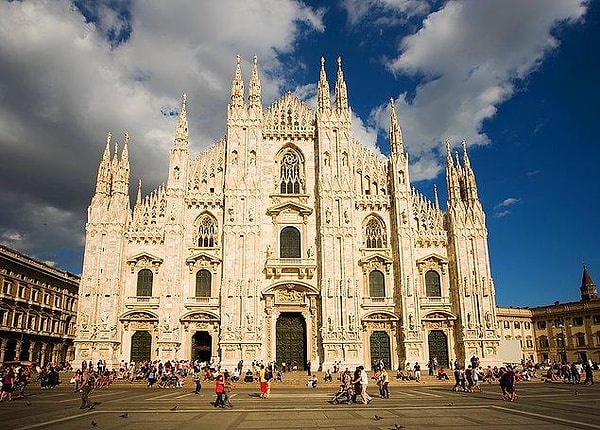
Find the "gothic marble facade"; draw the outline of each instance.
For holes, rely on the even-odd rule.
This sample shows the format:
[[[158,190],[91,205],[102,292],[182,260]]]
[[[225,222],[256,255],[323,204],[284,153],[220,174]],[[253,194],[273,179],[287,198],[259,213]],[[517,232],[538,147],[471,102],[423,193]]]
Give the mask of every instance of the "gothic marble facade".
[[[340,60],[332,94],[322,59],[315,109],[288,93],[267,107],[262,105],[260,80],[255,57],[246,91],[238,57],[227,111],[225,136],[196,157],[190,154],[185,95],[168,159],[169,170],[165,183],[144,196],[140,187],[130,207],[128,136],[120,153],[108,137],[88,215],[76,345],[77,360],[106,360],[117,364],[118,360],[216,358],[229,367],[241,360],[292,361],[326,367],[339,360],[350,366],[382,358],[391,366],[438,357],[438,361],[463,360],[475,354],[490,362],[495,361],[499,340],[484,213],[479,200],[475,178],[464,143],[461,156],[451,154],[451,144],[447,142],[447,205],[443,212],[436,196],[431,202],[412,187],[400,125],[392,102],[389,133],[390,155],[387,159],[365,147],[352,135],[347,91]]]

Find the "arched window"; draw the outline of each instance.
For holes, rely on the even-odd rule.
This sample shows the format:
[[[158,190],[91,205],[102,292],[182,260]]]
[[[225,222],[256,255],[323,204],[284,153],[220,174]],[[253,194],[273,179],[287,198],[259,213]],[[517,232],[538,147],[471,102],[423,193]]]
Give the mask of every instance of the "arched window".
[[[280,258],[301,258],[301,250],[300,231],[294,227],[289,226],[282,229],[280,235]]]
[[[203,269],[196,273],[196,286],[195,297],[211,297],[211,284],[212,276],[209,270]]]
[[[215,246],[217,242],[216,238],[217,230],[217,225],[215,220],[212,216],[208,215],[204,215],[200,220],[199,224],[198,233],[198,247],[205,248],[210,248]]]
[[[152,296],[153,274],[151,270],[147,269],[143,269],[138,272],[137,283],[137,288],[136,295],[139,296],[149,297]]]
[[[440,277],[438,273],[434,270],[430,270],[425,273],[426,297],[441,297],[441,288]]]
[[[300,161],[298,156],[294,151],[288,150],[281,159],[280,178],[280,194],[300,194]]]
[[[384,275],[380,270],[374,270],[369,273],[369,293],[370,297],[385,297],[385,284]]]
[[[383,224],[376,218],[371,218],[366,225],[365,232],[365,242],[367,248],[382,248],[386,246]]]

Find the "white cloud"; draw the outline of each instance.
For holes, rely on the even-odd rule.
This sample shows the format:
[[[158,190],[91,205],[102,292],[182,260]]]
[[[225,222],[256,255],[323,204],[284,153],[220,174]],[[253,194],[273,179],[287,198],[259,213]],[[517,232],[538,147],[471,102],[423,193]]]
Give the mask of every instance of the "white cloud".
[[[511,197],[504,200],[499,204],[494,207],[494,209],[496,209],[508,207],[516,204],[520,202],[521,200],[517,198],[516,198]]]
[[[397,98],[396,104],[403,127],[405,142],[410,153],[418,160],[442,147],[446,137],[456,144],[464,139],[470,144],[488,144],[490,139],[482,131],[484,121],[495,115],[498,106],[513,94],[516,86],[538,66],[547,52],[557,47],[558,42],[552,35],[552,30],[559,24],[579,20],[586,11],[586,0],[506,0],[501,2],[486,0],[449,1],[439,10],[428,15],[418,31],[402,40],[397,57],[389,60],[386,65],[394,74],[406,74],[421,78],[412,98],[402,92]],[[439,165],[444,157],[429,157],[428,162],[435,164],[424,170],[432,172],[441,170]],[[380,122],[377,126],[385,128],[388,122]]]

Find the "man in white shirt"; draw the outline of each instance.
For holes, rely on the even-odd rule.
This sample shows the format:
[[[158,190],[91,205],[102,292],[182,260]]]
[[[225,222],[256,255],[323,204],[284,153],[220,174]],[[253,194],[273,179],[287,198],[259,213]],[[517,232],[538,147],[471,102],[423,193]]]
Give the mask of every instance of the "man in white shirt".
[[[361,379],[360,378],[361,388],[361,396],[363,400],[363,403],[366,404],[370,403],[372,399],[370,395],[367,393],[367,389],[369,378],[364,366],[360,366],[361,374],[360,373]]]

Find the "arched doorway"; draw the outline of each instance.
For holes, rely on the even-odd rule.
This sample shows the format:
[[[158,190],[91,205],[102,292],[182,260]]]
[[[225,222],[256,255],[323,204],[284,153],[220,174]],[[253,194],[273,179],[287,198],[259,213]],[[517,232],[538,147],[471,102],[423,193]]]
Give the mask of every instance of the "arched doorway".
[[[196,360],[210,362],[212,355],[212,336],[206,331],[197,331],[192,337],[192,349],[191,347],[192,355],[192,361]]]
[[[298,365],[298,369],[304,369],[306,364],[307,356],[306,346],[307,340],[306,323],[301,313],[282,313],[277,320],[276,327],[276,361],[280,364],[285,361],[288,366]]]
[[[370,337],[370,350],[371,364],[374,364],[380,360],[383,360],[385,366],[389,369],[391,365],[390,339],[388,333],[384,331],[374,331]]]
[[[145,361],[149,361],[151,357],[152,338],[148,331],[137,331],[132,335],[131,344],[131,350],[130,361],[138,363]]]
[[[448,344],[448,340],[446,335],[443,331],[439,330],[433,330],[429,332],[428,339],[429,357],[430,359],[437,358],[438,364],[440,366],[447,368],[449,367]]]

